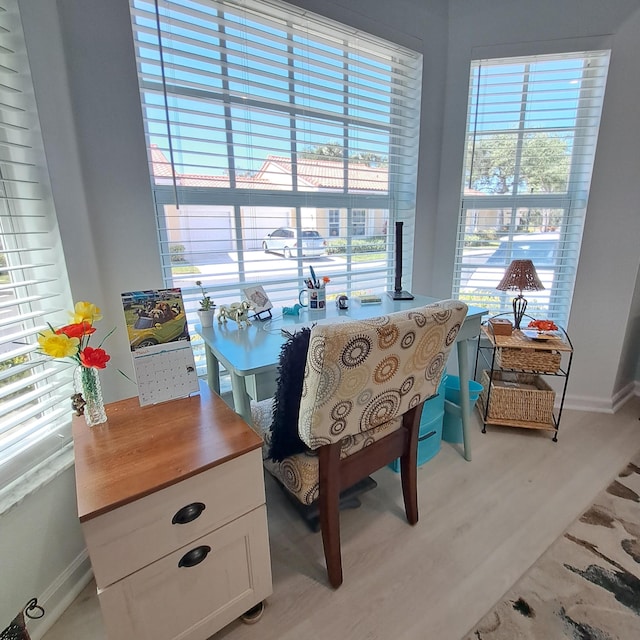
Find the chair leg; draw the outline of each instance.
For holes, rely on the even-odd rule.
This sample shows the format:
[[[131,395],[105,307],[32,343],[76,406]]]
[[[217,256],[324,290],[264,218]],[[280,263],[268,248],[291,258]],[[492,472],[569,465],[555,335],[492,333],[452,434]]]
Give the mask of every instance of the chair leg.
[[[412,462],[409,455],[406,455],[401,458],[401,474],[402,488],[406,514],[408,522],[414,526],[418,521],[417,484],[417,462],[414,458]]]
[[[422,405],[420,405],[419,410],[416,409],[412,412],[408,412],[404,417],[404,424],[409,428],[408,441],[400,460],[402,489],[407,519],[411,525],[415,525],[418,521],[417,482],[417,452],[419,425]]]
[[[340,443],[330,444],[319,448],[319,498],[320,520],[324,551],[329,581],[332,587],[337,588],[343,583],[340,544],[339,503],[340,485],[339,467],[340,462]]]

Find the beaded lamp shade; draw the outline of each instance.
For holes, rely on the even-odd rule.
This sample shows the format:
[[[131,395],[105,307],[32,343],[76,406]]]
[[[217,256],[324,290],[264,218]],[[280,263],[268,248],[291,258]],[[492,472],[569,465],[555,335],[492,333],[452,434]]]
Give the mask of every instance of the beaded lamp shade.
[[[514,323],[515,329],[519,329],[522,318],[526,309],[527,303],[526,299],[522,296],[522,291],[537,291],[545,289],[538,276],[535,267],[531,260],[513,260],[510,264],[501,281],[495,289],[502,291],[515,290],[519,291],[519,295],[513,299]]]
[[[545,288],[539,279],[534,265],[531,260],[513,260],[508,267],[506,272],[501,281],[496,288],[501,291],[514,290],[524,291],[529,290],[539,291]]]

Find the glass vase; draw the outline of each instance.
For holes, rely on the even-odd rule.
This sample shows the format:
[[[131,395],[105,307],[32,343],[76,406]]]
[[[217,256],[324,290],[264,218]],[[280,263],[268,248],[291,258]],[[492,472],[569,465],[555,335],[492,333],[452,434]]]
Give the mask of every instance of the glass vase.
[[[81,394],[84,402],[83,412],[87,426],[92,426],[106,422],[107,420],[99,377],[98,369],[80,366],[74,371],[74,383],[76,392]]]

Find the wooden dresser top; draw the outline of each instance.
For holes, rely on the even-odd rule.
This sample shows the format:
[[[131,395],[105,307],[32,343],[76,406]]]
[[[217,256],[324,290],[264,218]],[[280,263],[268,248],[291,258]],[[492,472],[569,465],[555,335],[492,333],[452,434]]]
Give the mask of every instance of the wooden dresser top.
[[[106,405],[107,423],[88,428],[83,417],[73,416],[73,428],[78,514],[81,521],[85,521],[183,480],[200,472],[261,447],[263,439],[218,396],[201,383],[200,395],[140,408],[138,396]]]

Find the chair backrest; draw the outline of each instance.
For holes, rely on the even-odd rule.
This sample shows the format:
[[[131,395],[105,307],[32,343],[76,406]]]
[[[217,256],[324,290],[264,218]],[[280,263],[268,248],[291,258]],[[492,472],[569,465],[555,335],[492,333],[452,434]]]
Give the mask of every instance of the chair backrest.
[[[445,300],[428,306],[369,319],[314,326],[311,332],[299,413],[298,427],[300,438],[312,449],[364,432],[393,420],[436,393],[452,346],[467,313],[467,305],[459,300]]]

